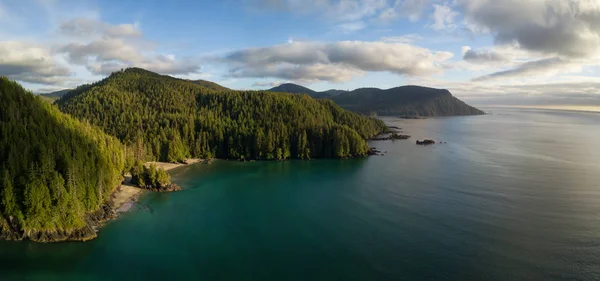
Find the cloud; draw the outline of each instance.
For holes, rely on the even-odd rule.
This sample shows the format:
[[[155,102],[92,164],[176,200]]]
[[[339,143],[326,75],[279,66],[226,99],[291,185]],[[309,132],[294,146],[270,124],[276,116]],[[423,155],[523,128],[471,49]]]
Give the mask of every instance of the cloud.
[[[82,18],[75,18],[62,23],[59,28],[60,33],[70,36],[81,37],[86,37],[92,35],[101,34],[106,37],[110,38],[129,37],[141,37],[142,33],[136,24],[124,24],[114,25],[94,19]]]
[[[336,26],[336,30],[343,33],[352,33],[363,29],[367,27],[366,23],[362,21],[357,21],[359,22],[351,22],[340,24]]]
[[[522,64],[516,68],[498,72],[476,78],[474,81],[485,81],[497,79],[512,78],[526,78],[530,76],[550,75],[554,75],[561,72],[577,71],[581,71],[580,64],[570,60],[558,57],[553,57],[540,60],[527,62]]]
[[[9,14],[6,9],[3,5],[4,4],[0,3],[0,22],[8,21],[9,19]]]
[[[267,87],[271,88],[276,87],[285,83],[287,82],[275,81],[277,82],[263,82],[257,81],[252,84],[252,87],[259,87],[263,88]]]
[[[500,53],[493,50],[474,50],[467,46],[463,47],[463,60],[467,61],[471,63],[481,64],[492,63],[496,64],[497,63],[505,63],[509,61],[509,58],[503,54]]]
[[[258,7],[280,10],[297,13],[314,14],[318,14],[327,19],[340,22],[347,22],[356,21],[377,15],[382,10],[388,6],[388,0],[301,0],[255,0],[253,1],[246,1],[253,5],[258,4]]]
[[[115,60],[130,63],[144,59],[138,52],[138,50],[133,44],[128,44],[124,41],[119,39],[99,39],[101,40],[92,41],[88,43],[70,43],[60,48],[59,51],[68,55],[71,62],[78,64],[85,64],[88,60],[107,61]]]
[[[477,95],[468,97],[465,100],[473,104],[488,105],[527,106],[580,106],[584,107],[591,106],[600,106],[600,95],[596,94],[600,91],[600,82],[562,82],[558,83],[534,84],[503,85],[504,92],[500,93],[490,93],[483,91],[479,91]],[[473,90],[477,91],[477,86],[473,86]]]
[[[382,36],[381,41],[388,43],[402,43],[406,44],[413,43],[413,42],[423,40],[423,39],[424,38],[417,34],[406,34],[408,35],[393,36],[383,37]]]
[[[142,33],[135,24],[124,24],[114,25],[92,19],[77,18],[65,22],[59,26],[59,32],[67,36],[76,37],[80,41],[64,44],[58,48],[58,52],[66,55],[70,63],[85,66],[91,73],[105,75],[127,67],[134,66],[165,74],[189,74],[199,72],[201,68],[195,59],[178,59],[173,55],[156,53],[150,48],[153,44],[144,39]]]
[[[301,14],[316,15],[327,21],[339,23],[352,23],[361,22],[365,23],[380,22],[388,22],[403,18],[407,18],[414,23],[419,20],[423,12],[430,4],[431,0],[301,0],[245,0],[250,7],[261,9],[262,8]]]
[[[230,65],[230,75],[234,77],[271,77],[290,80],[319,81],[341,82],[350,80],[354,77],[363,75],[368,72],[389,72],[401,75],[408,75],[412,76],[437,74],[443,72],[442,63],[452,58],[453,54],[448,52],[433,52],[427,49],[405,44],[378,42],[350,41],[343,41],[331,43],[309,42],[295,42],[263,48],[248,49],[232,52],[220,60]]]
[[[193,60],[177,60],[173,55],[156,55],[151,57],[144,57],[138,61],[105,60],[107,61],[99,60],[89,57],[85,64],[88,70],[95,74],[107,75],[113,72],[129,67],[135,66],[159,73],[164,74],[186,75],[198,73],[202,68]],[[89,54],[87,55],[91,56],[94,54]]]
[[[472,29],[487,31],[494,36],[495,41],[500,44],[517,43],[521,48],[531,51],[571,58],[596,57],[600,54],[600,4],[595,0],[531,0],[527,1],[519,0],[457,0],[457,3],[464,12],[465,21],[470,24]]]
[[[434,23],[429,26],[431,28],[435,30],[451,29],[457,27],[454,23],[456,17],[460,14],[454,10],[449,6],[445,5],[433,4],[434,10],[432,17]]]
[[[48,49],[40,45],[31,43],[12,41],[0,41],[0,76],[5,76],[11,79],[16,80],[33,83],[44,84],[60,84],[68,80],[72,73],[69,68],[58,63]]]
[[[413,83],[436,88],[444,88],[450,90],[452,94],[472,105],[502,105],[523,106],[546,105],[600,106],[600,78],[596,77],[571,76],[565,75],[564,76],[552,78],[552,80],[544,81],[537,83],[526,82],[512,83],[515,81],[498,80],[490,81],[485,83],[468,81],[451,81],[425,77],[423,78],[411,78],[407,79],[407,83]]]
[[[422,14],[426,7],[430,4],[431,0],[396,0],[393,6],[386,9],[380,13],[379,18],[380,20],[387,21],[395,20],[401,18],[408,18],[411,22],[415,22],[419,20]]]

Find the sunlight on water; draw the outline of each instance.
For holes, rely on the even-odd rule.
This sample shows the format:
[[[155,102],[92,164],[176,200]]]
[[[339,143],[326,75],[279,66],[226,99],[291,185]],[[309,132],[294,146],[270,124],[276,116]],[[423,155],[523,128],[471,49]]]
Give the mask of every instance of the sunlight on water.
[[[174,179],[186,190],[169,194],[148,194],[135,209],[101,230],[99,239],[86,243],[44,244],[0,242],[0,276],[8,280],[366,280],[600,280],[600,165],[600,115],[561,111],[491,109],[490,115],[420,120],[385,119],[388,123],[401,127],[414,137],[406,141],[372,142],[386,155],[357,160],[326,160],[248,163],[216,161],[211,165],[188,166],[174,171]],[[414,141],[427,137],[448,142],[426,147],[416,146]]]

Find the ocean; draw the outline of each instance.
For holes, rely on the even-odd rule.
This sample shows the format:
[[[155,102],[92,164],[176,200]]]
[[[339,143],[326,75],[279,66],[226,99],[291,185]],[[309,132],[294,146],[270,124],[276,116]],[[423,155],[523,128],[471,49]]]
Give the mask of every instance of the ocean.
[[[168,194],[146,194],[134,209],[102,228],[98,239],[85,243],[42,244],[0,241],[0,280],[370,280],[600,280],[600,113],[534,109],[490,109],[487,116],[456,117],[410,120],[389,117],[384,119],[390,125],[400,127],[413,137],[409,140],[371,142],[385,154],[364,159],[272,162],[251,162],[215,161],[212,165],[200,164],[172,170],[173,179],[185,190]],[[414,141],[426,138],[444,142],[431,146],[417,146]]]

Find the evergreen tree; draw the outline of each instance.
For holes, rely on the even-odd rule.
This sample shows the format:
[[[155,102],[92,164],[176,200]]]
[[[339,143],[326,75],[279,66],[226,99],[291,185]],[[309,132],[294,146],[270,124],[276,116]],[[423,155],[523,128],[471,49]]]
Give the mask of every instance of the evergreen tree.
[[[121,173],[125,164],[123,147],[118,140],[105,134],[98,128],[62,113],[54,106],[26,91],[16,83],[0,76],[0,146],[0,221],[9,221],[23,231],[36,230],[74,230],[85,226],[85,215],[98,209],[105,202],[112,191],[121,181]]]
[[[247,160],[252,159],[275,160],[339,157],[365,157],[368,147],[365,140],[387,130],[382,121],[347,111],[342,109],[329,100],[316,100],[307,96],[268,92],[236,91],[225,89],[214,90],[190,81],[157,74],[137,68],[131,68],[113,74],[109,77],[92,85],[71,92],[58,101],[61,110],[103,128],[105,132],[117,137],[136,152],[136,159],[182,162],[189,157],[212,157]],[[333,143],[340,144],[338,153],[333,153]]]

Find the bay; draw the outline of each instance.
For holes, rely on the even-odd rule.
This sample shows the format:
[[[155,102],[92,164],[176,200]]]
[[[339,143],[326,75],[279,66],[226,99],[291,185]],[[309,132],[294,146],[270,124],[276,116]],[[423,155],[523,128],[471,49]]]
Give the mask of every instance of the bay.
[[[574,280],[600,280],[600,114],[551,110],[489,109],[491,114],[484,116],[441,118],[421,120],[384,119],[388,124],[401,127],[413,137],[409,140],[370,143],[386,154],[365,159],[242,163],[216,160],[212,165],[195,165],[174,170],[172,178],[186,190],[169,194],[149,194],[131,211],[103,228],[98,239],[85,243],[42,244],[0,241],[0,280]],[[446,142],[427,147],[415,146],[415,140],[426,138]]]

